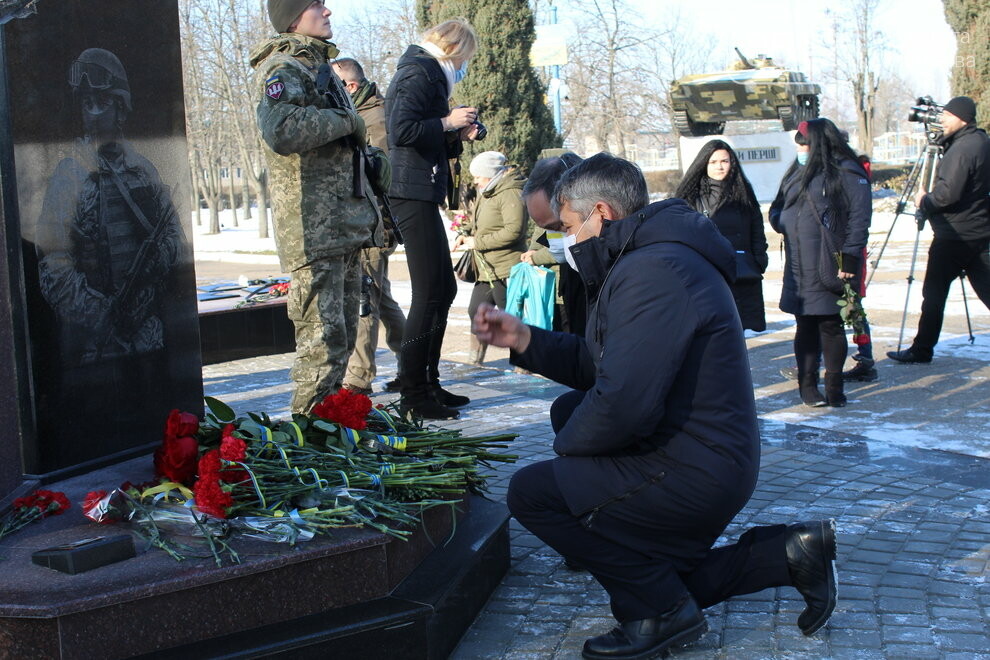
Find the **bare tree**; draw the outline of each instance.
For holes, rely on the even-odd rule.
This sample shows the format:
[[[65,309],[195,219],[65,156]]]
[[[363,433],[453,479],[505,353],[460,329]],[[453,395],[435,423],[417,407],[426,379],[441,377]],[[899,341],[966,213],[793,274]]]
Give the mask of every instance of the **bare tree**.
[[[884,34],[877,27],[880,10],[884,0],[845,0],[838,10],[825,10],[832,18],[833,34],[835,39],[834,54],[835,61],[829,73],[834,79],[844,81],[848,86],[856,119],[859,149],[868,154],[872,153],[876,127],[877,95],[883,78],[882,59],[888,48]]]
[[[624,0],[592,0],[579,6],[578,33],[583,35],[581,49],[571,49],[566,81],[570,91],[569,99],[568,126],[565,130],[565,139],[572,132],[581,132],[592,135],[600,148],[610,148],[620,157],[626,157],[627,135],[640,123],[636,105],[628,102],[634,91],[640,88],[641,61],[644,45],[657,35],[633,21],[640,15],[631,9]]]
[[[335,36],[337,44],[344,52],[360,62],[368,79],[377,83],[380,91],[384,93],[396,69],[397,62],[409,44],[415,43],[419,40],[414,1],[410,0],[392,0],[367,8],[361,13],[335,27]]]
[[[259,237],[269,237],[267,213],[269,198],[259,133],[255,125],[254,110],[257,100],[249,64],[249,51],[271,33],[263,2],[247,5],[241,0],[182,0],[180,6],[188,129],[193,160],[198,165],[196,185],[210,210],[210,232],[218,232],[220,200],[225,193],[237,224],[235,174],[239,168],[245,182],[259,198]],[[224,182],[219,176],[220,167],[230,168],[230,177]],[[244,205],[250,208],[250,201],[245,194]]]

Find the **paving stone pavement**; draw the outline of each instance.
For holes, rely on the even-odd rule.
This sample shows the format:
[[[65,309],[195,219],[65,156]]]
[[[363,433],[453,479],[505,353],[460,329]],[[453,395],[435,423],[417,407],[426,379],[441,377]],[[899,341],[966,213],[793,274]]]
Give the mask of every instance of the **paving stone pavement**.
[[[862,444],[863,438],[850,434],[762,420],[763,451],[761,477],[751,502],[732,522],[721,542],[733,540],[748,527],[834,516],[838,524],[839,603],[828,625],[811,638],[802,636],[795,621],[805,605],[794,588],[779,588],[735,598],[705,611],[710,630],[700,641],[672,652],[672,657],[698,659],[831,658],[990,659],[990,508],[990,460],[938,455],[929,461],[916,451],[910,458],[882,464],[841,449]],[[451,657],[455,660],[579,658],[583,641],[612,627],[606,594],[587,573],[570,571],[556,554],[512,520],[510,524],[513,565]],[[541,378],[501,368],[476,368],[454,362],[441,363],[444,386],[473,398],[459,420],[442,424],[477,436],[495,430],[520,434],[512,449],[519,461],[495,469],[489,480],[492,499],[503,500],[511,474],[523,465],[553,457],[548,406],[565,388]],[[222,398],[240,412],[265,410],[276,417],[288,414],[290,354],[204,366],[205,394]],[[394,376],[394,359],[380,350],[378,386]],[[375,394],[375,402],[389,402],[395,395]]]

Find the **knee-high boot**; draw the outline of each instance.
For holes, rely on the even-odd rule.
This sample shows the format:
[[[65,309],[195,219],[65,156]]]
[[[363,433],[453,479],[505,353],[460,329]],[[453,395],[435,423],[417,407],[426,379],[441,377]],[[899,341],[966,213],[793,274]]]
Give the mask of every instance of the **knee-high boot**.
[[[844,393],[844,383],[841,373],[834,373],[826,372],[825,377],[825,395],[826,405],[833,407],[842,407],[846,405],[847,399]]]
[[[819,381],[817,370],[812,372],[799,371],[798,378],[800,396],[804,404],[813,407],[819,407],[827,405],[826,399],[822,394],[818,387]],[[840,375],[840,393],[841,391],[841,373]]]

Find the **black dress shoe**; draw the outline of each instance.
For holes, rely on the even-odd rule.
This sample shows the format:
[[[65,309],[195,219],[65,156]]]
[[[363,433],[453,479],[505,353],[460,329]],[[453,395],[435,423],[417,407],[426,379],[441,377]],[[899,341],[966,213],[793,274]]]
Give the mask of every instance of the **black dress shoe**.
[[[798,625],[804,635],[811,636],[827,622],[835,607],[837,598],[837,587],[834,563],[836,556],[835,521],[830,519],[793,524],[789,527],[785,544],[788,567],[793,586],[800,592],[806,603],[806,608],[798,618]]]
[[[460,407],[470,403],[470,398],[466,396],[457,395],[445,390],[437,384],[433,388],[433,392],[434,396],[439,403],[448,407]]]
[[[932,353],[924,353],[913,346],[900,351],[893,351],[887,352],[888,358],[903,363],[930,363],[932,360]]]
[[[383,391],[388,392],[397,392],[401,391],[401,383],[399,377],[385,383],[383,387]]]
[[[582,654],[584,658],[602,660],[645,660],[659,656],[671,647],[683,645],[699,639],[707,629],[707,623],[693,599],[689,595],[673,608],[657,617],[623,623],[608,633],[586,640]]]

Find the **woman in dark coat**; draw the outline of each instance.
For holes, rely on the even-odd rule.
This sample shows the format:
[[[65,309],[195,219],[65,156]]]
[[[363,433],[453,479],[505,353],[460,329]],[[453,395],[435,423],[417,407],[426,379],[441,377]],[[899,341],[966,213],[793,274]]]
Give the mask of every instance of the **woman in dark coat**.
[[[405,329],[401,360],[401,413],[429,419],[451,419],[459,416],[456,407],[468,404],[470,399],[446,391],[440,386],[438,364],[449,308],[456,294],[456,285],[439,205],[443,203],[451,183],[448,160],[461,154],[463,140],[473,140],[477,133],[477,109],[469,107],[448,108],[455,83],[466,74],[467,63],[476,50],[476,36],[470,25],[461,19],[445,22],[427,31],[421,44],[409,46],[400,59],[386,98],[385,107],[392,180],[389,191],[394,215],[403,236],[412,290],[412,298]]]
[[[730,145],[721,140],[713,140],[704,145],[687,171],[675,195],[711,219],[721,234],[729,240],[736,253],[737,268],[736,279],[731,288],[743,328],[758,331],[766,330],[762,280],[762,274],[768,266],[767,244],[761,210],[752,187],[741,168],[737,157]]]
[[[847,352],[847,341],[837,304],[842,294],[842,280],[848,281],[853,291],[859,291],[860,266],[872,215],[871,190],[867,175],[858,159],[831,121],[821,118],[800,124],[794,139],[798,146],[798,157],[786,173],[770,210],[770,224],[785,238],[785,265],[780,310],[795,315],[797,325],[794,343],[800,393],[803,403],[812,406],[842,406],[846,404],[841,371]],[[818,388],[818,357],[821,353],[825,357],[825,396]]]

